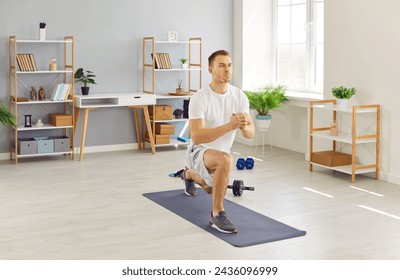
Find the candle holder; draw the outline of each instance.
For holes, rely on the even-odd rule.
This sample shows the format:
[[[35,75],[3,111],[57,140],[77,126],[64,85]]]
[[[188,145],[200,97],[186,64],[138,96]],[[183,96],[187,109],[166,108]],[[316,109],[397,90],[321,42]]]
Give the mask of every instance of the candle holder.
[[[31,119],[32,115],[24,115],[25,119],[25,125],[23,126],[28,127],[32,127],[32,124]]]

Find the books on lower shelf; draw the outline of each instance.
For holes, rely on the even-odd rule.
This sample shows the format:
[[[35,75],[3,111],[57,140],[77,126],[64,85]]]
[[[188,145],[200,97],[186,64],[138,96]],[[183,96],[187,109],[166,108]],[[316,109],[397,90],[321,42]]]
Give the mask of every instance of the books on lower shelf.
[[[33,54],[31,52],[30,54],[26,53],[21,53],[23,54],[17,54],[16,57],[17,63],[20,70],[21,71],[38,71],[35,59]]]
[[[56,84],[58,85],[54,86],[52,94],[50,98],[50,100],[55,101],[62,101],[67,100],[72,86],[71,84],[60,83],[62,84]]]

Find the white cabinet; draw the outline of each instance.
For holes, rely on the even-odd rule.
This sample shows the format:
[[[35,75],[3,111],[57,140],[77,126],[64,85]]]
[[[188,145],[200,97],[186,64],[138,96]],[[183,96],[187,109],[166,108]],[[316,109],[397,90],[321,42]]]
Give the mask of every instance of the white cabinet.
[[[45,41],[35,40],[19,40],[14,36],[9,36],[9,83],[10,88],[9,101],[10,109],[15,116],[18,123],[18,127],[10,129],[10,160],[14,157],[16,164],[19,158],[69,154],[73,160],[73,152],[74,144],[72,132],[74,117],[73,103],[74,87],[74,81],[73,77],[74,71],[74,36],[67,36],[62,40],[49,40]],[[57,101],[50,100],[53,89],[60,83],[69,84],[69,95]],[[44,86],[46,98],[42,100],[30,100],[30,94],[31,86],[36,86],[37,92],[40,86]],[[61,121],[57,125],[50,124],[50,116],[53,113],[61,115],[66,114],[70,123],[63,125]],[[26,152],[20,146],[28,140],[37,142],[38,149]],[[49,61],[54,56],[58,62],[58,70],[50,71]],[[26,126],[26,116],[30,116],[31,126]],[[52,147],[46,146],[51,141]],[[62,148],[58,145],[67,145]],[[42,122],[38,123],[39,118]]]
[[[325,167],[352,175],[352,182],[355,182],[355,174],[375,173],[375,178],[379,179],[380,138],[380,105],[359,105],[343,108],[336,106],[336,100],[324,100],[320,101],[310,101],[310,161],[309,170],[313,171],[313,165]],[[337,147],[339,143],[350,145],[351,149],[351,164],[338,166],[329,166],[320,164],[313,161],[315,141],[315,139],[320,139],[327,140],[332,142],[332,151],[337,151]],[[339,122],[338,114],[344,114],[350,116],[349,128],[345,129],[339,126],[339,131],[337,135],[330,135],[331,125],[315,127],[314,123],[319,118],[317,114],[318,110],[331,111],[332,115],[331,121],[337,123]],[[373,145],[373,162],[363,163],[357,161],[357,147],[362,144],[367,145]],[[365,115],[370,115],[370,122],[368,125],[368,130],[361,131],[359,123]]]
[[[154,37],[143,37],[143,92],[156,95],[157,105],[171,105],[174,110],[179,109],[183,110],[184,100],[189,100],[192,94],[202,87],[202,38],[191,38],[187,41],[156,41]],[[170,137],[169,144],[156,144],[156,146],[168,146],[187,145],[189,142],[178,141],[178,137],[189,137],[188,132],[188,118],[178,118],[173,118],[169,120],[152,120],[152,126],[153,132],[155,132],[156,123],[169,123],[175,125],[175,132]],[[155,54],[164,54],[161,58],[167,59],[167,63],[163,63],[165,67],[158,67]],[[188,62],[188,67],[182,67],[178,61],[182,58],[187,58]],[[182,88],[183,94],[176,94],[177,84],[182,80]],[[153,134],[156,139],[157,135],[154,133]],[[153,112],[155,111],[155,107],[153,107]]]

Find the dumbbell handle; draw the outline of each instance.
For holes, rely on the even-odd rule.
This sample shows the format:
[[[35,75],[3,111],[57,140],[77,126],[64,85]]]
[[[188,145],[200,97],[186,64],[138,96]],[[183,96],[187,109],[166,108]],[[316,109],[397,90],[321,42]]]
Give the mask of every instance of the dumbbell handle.
[[[244,186],[245,187],[242,189],[246,190],[253,191],[256,189],[253,187]],[[233,185],[228,185],[229,190],[230,189],[233,189]]]

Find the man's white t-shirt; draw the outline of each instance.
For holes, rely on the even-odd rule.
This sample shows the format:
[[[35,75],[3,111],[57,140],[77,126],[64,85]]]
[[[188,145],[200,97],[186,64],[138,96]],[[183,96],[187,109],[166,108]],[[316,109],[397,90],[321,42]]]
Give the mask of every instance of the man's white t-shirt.
[[[249,113],[249,103],[247,98],[243,91],[236,87],[229,85],[227,92],[223,94],[215,93],[208,84],[207,87],[199,90],[191,97],[189,105],[189,119],[205,119],[205,128],[212,128],[220,126],[229,122],[232,114],[241,113]],[[214,141],[200,144],[205,147],[222,151],[229,153],[236,134],[236,130],[232,130]]]

